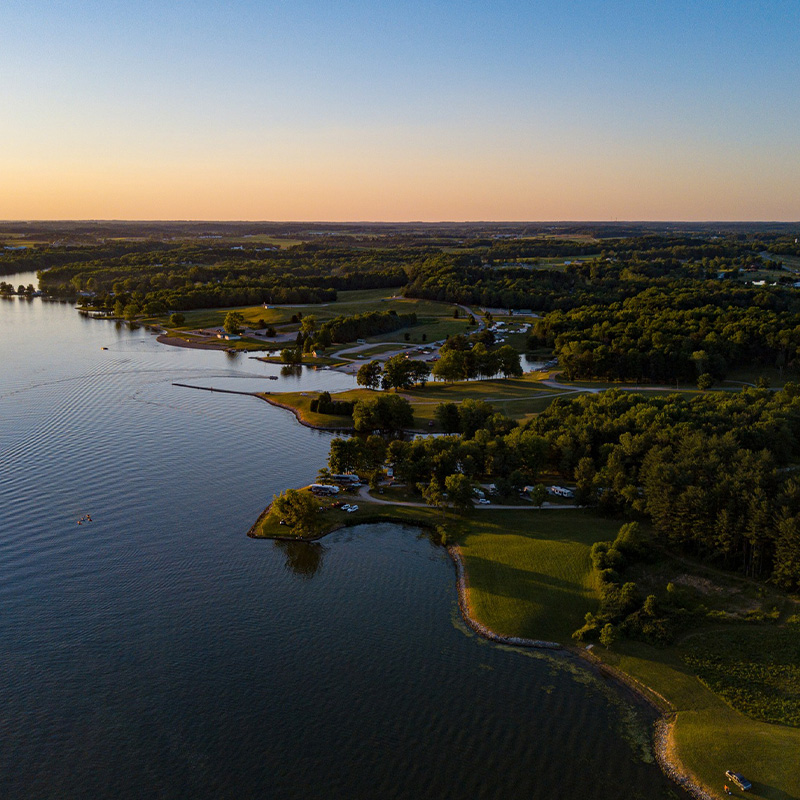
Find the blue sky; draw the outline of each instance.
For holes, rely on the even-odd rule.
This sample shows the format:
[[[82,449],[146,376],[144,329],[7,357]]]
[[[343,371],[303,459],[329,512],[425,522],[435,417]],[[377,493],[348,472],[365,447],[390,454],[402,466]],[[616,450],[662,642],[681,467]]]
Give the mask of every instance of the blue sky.
[[[437,3],[319,2],[34,2],[5,2],[0,9],[4,40],[0,61],[4,112],[0,131],[0,216],[7,218],[80,217],[314,219],[800,219],[800,3],[688,2]]]

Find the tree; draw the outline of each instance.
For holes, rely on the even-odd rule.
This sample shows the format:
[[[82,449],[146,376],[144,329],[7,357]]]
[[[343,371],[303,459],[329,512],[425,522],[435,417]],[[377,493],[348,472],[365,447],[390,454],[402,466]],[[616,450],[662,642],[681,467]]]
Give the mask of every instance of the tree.
[[[419,360],[411,360],[409,363],[410,378],[413,384],[417,384],[423,387],[425,386],[431,372],[431,368],[425,361]]]
[[[231,311],[226,314],[226,315],[223,325],[225,332],[231,335],[236,335],[240,334],[244,323],[244,318],[239,312]]]
[[[179,327],[183,325],[185,321],[185,317],[183,314],[175,312],[170,317],[170,324],[174,327]]]
[[[706,372],[699,375],[697,379],[697,386],[701,391],[705,391],[709,389],[713,386],[714,381],[713,377],[710,373]]]
[[[457,508],[463,509],[472,508],[473,489],[472,482],[464,475],[460,473],[457,473],[446,476],[444,485],[448,497],[448,501]]]
[[[520,361],[520,356],[514,348],[509,345],[503,345],[494,353],[498,361],[500,370],[506,378],[513,376],[520,377],[523,373]]]
[[[297,347],[294,348],[286,348],[281,351],[281,361],[285,364],[302,364],[302,350]]]
[[[530,499],[537,507],[541,507],[547,498],[547,491],[543,484],[535,484],[530,493]]]
[[[370,389],[378,389],[381,382],[381,366],[378,360],[373,360],[360,366],[356,376],[357,384]]]
[[[344,474],[358,471],[363,466],[364,456],[364,445],[358,437],[345,438],[334,438],[331,443],[329,452],[328,465],[333,474]]]
[[[446,433],[459,433],[461,429],[460,419],[458,407],[455,403],[450,402],[446,403],[439,403],[436,408],[434,413],[435,419],[439,427]]]
[[[411,368],[411,362],[404,356],[399,354],[388,359],[384,366],[382,382],[383,389],[404,389],[408,388],[412,385]]]
[[[272,338],[276,336],[276,331],[274,327],[270,325],[270,326],[267,327],[265,332],[267,337],[268,337]]]
[[[273,497],[273,509],[279,518],[284,520],[287,525],[292,528],[295,533],[301,535],[313,532],[318,506],[314,499],[308,493],[294,489],[288,489],[284,493]]]
[[[439,360],[435,363],[432,371],[433,377],[452,383],[465,377],[465,362],[464,353],[460,351],[450,350],[441,353]]]
[[[446,504],[446,499],[443,494],[441,486],[436,478],[432,477],[429,483],[421,488],[423,498],[427,505],[434,507],[443,508]]]
[[[460,429],[466,438],[472,438],[479,429],[486,427],[488,420],[494,415],[494,410],[493,406],[485,401],[467,398],[458,406],[458,411],[460,422]]]
[[[317,323],[317,319],[315,315],[308,315],[302,318],[300,330],[307,336],[313,333],[316,329]]]
[[[361,432],[366,432],[378,430],[390,434],[400,432],[413,424],[413,414],[410,403],[406,399],[396,395],[382,395],[374,398],[357,401],[353,411],[353,418],[355,430]]]
[[[617,633],[613,625],[608,622],[601,630],[599,639],[601,644],[607,648],[611,647],[617,639]]]

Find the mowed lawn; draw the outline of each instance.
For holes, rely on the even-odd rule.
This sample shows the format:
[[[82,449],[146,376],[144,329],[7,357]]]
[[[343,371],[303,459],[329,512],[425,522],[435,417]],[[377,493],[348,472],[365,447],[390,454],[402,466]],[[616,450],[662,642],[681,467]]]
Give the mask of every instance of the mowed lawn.
[[[667,700],[669,708],[677,712],[673,737],[676,755],[715,794],[721,796],[725,769],[740,771],[753,785],[748,797],[775,800],[797,800],[800,796],[800,728],[770,724],[752,719],[733,709],[703,684],[681,657],[681,648],[656,648],[640,643],[627,641],[618,644],[610,652],[598,647],[596,651],[607,662],[650,687]]]
[[[594,541],[613,540],[622,523],[598,517],[582,510],[532,510],[524,512],[487,511],[473,515],[469,531],[460,541],[469,583],[471,610],[475,617],[499,634],[570,643],[572,632],[582,625],[585,614],[596,609],[598,604],[596,577],[592,573],[589,552]]]

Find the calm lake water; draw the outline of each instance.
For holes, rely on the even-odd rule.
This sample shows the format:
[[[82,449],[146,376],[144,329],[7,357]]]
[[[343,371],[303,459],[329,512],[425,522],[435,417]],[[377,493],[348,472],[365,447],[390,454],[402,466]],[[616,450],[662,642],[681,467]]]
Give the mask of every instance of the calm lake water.
[[[266,381],[280,369],[239,356],[161,346],[149,332],[83,318],[67,305],[17,299],[0,301],[0,716],[0,798],[484,798],[652,798],[681,796],[646,757],[649,721],[618,698],[616,690],[559,658],[489,645],[463,628],[456,605],[453,569],[443,552],[412,528],[369,525],[336,534],[319,544],[286,546],[246,539],[245,532],[276,491],[312,480],[326,456],[330,436],[299,426],[290,414],[253,398],[173,388],[172,381],[237,388],[347,388],[353,378],[328,371],[307,371],[299,378]]]

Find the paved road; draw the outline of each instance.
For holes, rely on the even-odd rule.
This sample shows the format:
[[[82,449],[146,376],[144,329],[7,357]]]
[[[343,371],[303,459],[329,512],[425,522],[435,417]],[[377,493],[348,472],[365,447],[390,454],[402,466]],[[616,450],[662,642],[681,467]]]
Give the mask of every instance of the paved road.
[[[486,510],[525,510],[529,511],[533,510],[576,509],[582,508],[582,506],[570,504],[571,505],[553,504],[545,502],[541,508],[530,503],[523,505],[505,505],[479,504],[475,503],[475,508]],[[422,508],[431,508],[423,502],[399,501],[395,501],[390,499],[384,499],[370,495],[368,486],[365,485],[360,487],[358,495],[361,501],[385,505],[392,505]]]

